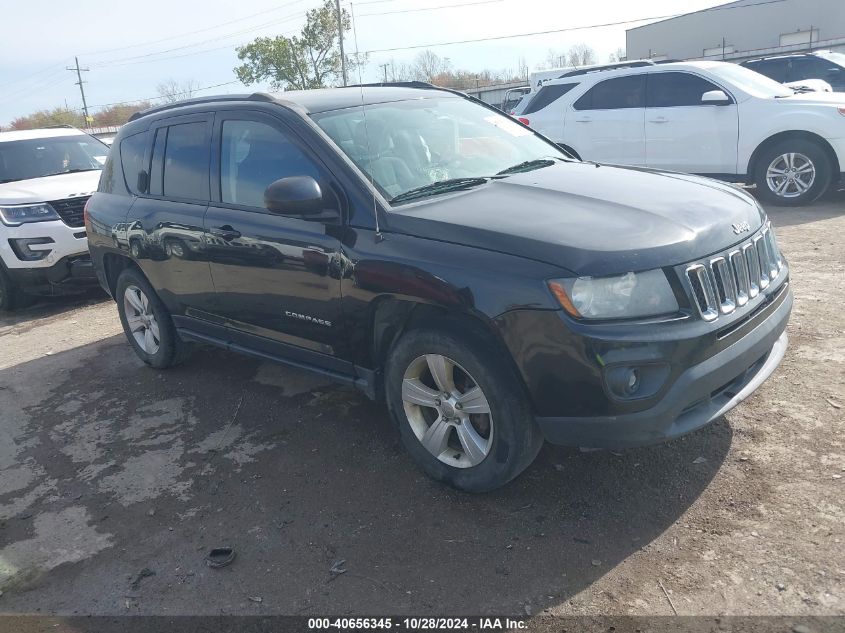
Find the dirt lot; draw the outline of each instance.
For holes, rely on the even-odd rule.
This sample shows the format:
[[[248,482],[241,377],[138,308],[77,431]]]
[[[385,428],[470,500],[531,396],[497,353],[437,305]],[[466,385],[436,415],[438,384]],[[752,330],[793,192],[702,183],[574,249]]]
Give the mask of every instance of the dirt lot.
[[[212,349],[199,349],[185,366],[162,374],[140,364],[124,340],[113,303],[98,298],[46,302],[0,322],[0,613],[304,614],[454,613],[672,614],[671,601],[680,614],[845,614],[845,191],[807,209],[770,211],[783,249],[791,262],[795,301],[788,354],[778,371],[755,396],[709,428],[671,444],[614,454],[545,447],[535,465],[505,490],[483,496],[460,495],[427,480],[404,453],[383,409],[353,392],[286,369]],[[219,544],[235,547],[238,559],[228,568],[212,571],[203,562],[204,551]],[[347,572],[336,576],[329,569],[341,559]]]

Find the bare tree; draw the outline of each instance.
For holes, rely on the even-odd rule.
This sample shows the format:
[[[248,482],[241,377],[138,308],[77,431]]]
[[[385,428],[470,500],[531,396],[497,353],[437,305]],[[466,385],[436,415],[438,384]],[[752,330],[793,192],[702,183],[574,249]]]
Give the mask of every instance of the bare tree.
[[[570,47],[567,54],[567,61],[570,66],[581,67],[591,65],[596,63],[596,55],[594,50],[587,44],[582,43]]]
[[[621,62],[626,60],[626,50],[620,47],[613,52],[609,55],[608,59],[609,63]]]
[[[414,60],[413,69],[413,73],[416,80],[432,82],[439,76],[448,73],[451,68],[451,62],[449,58],[441,57],[429,49],[418,54]]]
[[[170,103],[185,99],[191,98],[197,92],[200,87],[200,83],[192,79],[182,81],[171,78],[161,82],[157,86],[157,92],[160,98],[166,103]]]

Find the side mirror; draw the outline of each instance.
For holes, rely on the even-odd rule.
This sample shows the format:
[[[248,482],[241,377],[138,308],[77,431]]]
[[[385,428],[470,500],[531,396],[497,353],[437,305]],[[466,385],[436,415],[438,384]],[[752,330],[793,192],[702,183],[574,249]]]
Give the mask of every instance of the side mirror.
[[[728,105],[732,103],[732,101],[724,91],[720,90],[713,90],[703,93],[701,99],[701,103],[711,105]]]
[[[315,179],[309,176],[292,176],[277,180],[270,184],[265,191],[264,198],[266,208],[272,212],[283,215],[300,216],[316,216],[322,213],[326,206],[320,185]]]

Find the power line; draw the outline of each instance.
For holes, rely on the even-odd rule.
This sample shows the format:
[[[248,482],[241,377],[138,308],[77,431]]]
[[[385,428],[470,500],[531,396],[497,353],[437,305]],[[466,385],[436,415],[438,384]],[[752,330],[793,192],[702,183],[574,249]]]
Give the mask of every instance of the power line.
[[[237,22],[241,22],[258,16],[277,11],[303,2],[306,0],[294,0],[292,1],[270,9],[225,22],[212,26],[154,40],[108,49],[103,49],[96,51],[86,53],[87,56],[95,56],[104,53],[117,51],[164,42],[217,29]]]
[[[574,31],[623,25],[646,21],[667,19],[678,17],[685,14],[669,14],[665,15],[654,16],[604,23],[516,34],[503,35],[452,41],[431,43],[417,45],[365,50],[360,53],[364,54],[390,52],[428,48],[451,45],[463,44],[519,38],[532,36],[554,34]],[[736,9],[746,8],[754,6],[784,2],[787,0],[765,0],[756,3],[734,6],[715,7],[699,11],[701,12]]]
[[[159,95],[149,97],[144,97],[123,101],[92,105],[91,108],[104,108],[119,105],[131,104],[146,101],[151,101],[163,98]],[[194,89],[194,92],[198,92],[224,86],[242,83],[238,80],[226,82]],[[81,111],[80,107],[69,110],[76,112]]]
[[[458,4],[434,6],[399,10],[365,14],[359,14],[358,17],[362,17],[379,16],[397,14],[430,11],[445,9],[449,9],[502,2],[506,0],[477,0],[477,1]]]

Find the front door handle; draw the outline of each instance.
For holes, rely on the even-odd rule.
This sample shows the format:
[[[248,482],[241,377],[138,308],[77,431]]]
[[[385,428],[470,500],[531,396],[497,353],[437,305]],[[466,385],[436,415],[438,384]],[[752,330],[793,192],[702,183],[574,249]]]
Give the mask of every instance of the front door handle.
[[[669,121],[666,117],[661,116],[657,117],[657,118],[649,120],[649,122],[654,123],[660,124],[665,123]]]
[[[241,233],[229,225],[225,225],[220,227],[211,228],[209,232],[213,235],[227,241],[235,239],[241,237]]]

